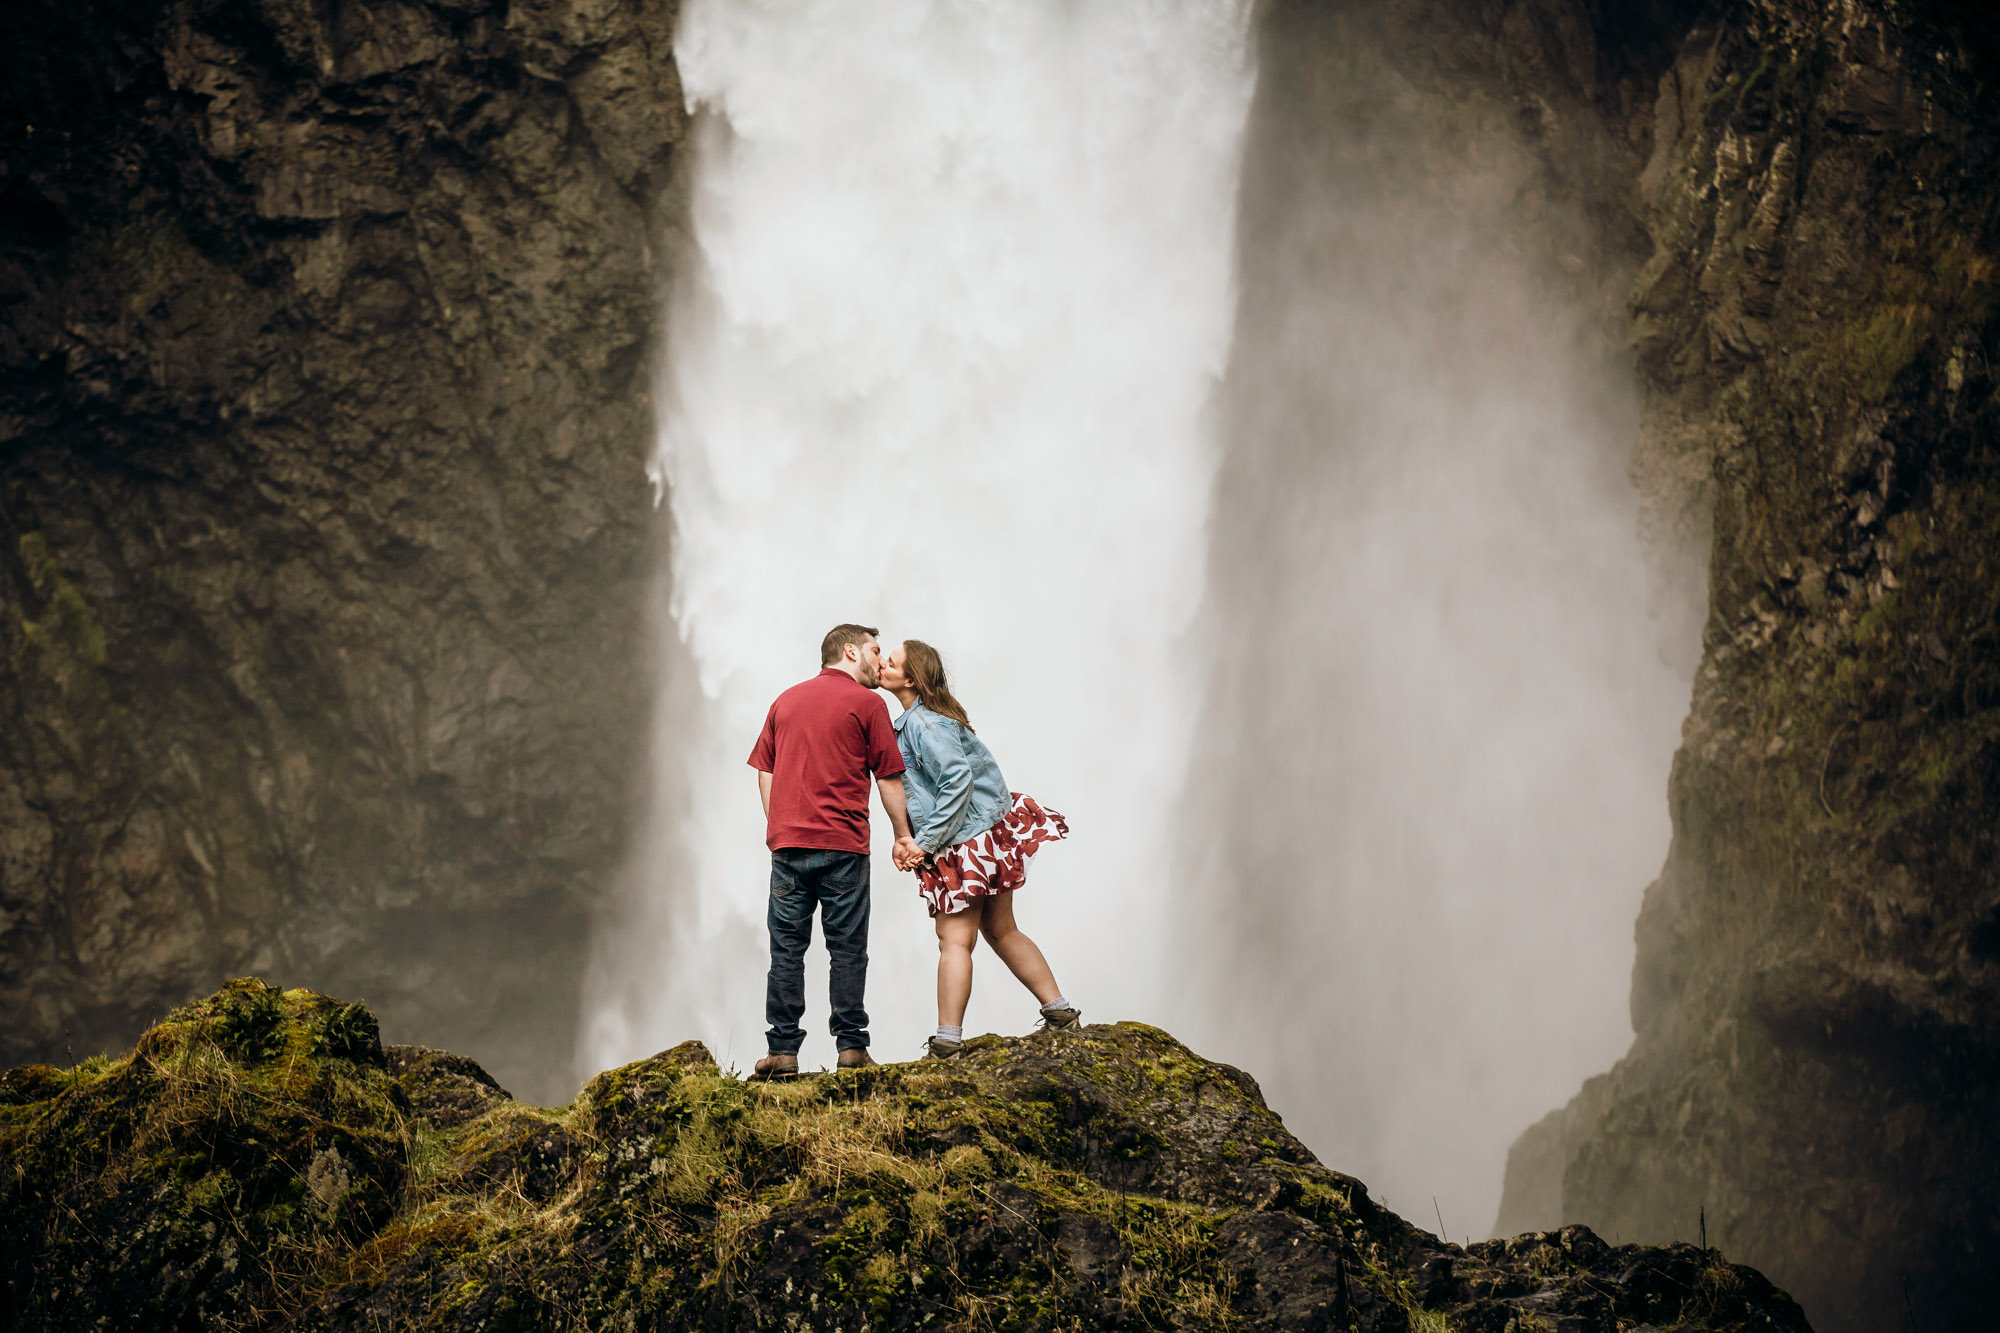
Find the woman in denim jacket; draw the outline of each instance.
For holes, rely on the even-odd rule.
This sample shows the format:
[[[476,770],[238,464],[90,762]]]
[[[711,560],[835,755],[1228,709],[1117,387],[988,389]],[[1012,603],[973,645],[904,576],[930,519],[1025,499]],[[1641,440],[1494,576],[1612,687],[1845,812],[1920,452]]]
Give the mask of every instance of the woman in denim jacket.
[[[1042,844],[1067,837],[1065,819],[1024,794],[1010,792],[990,751],[974,734],[965,711],[949,690],[940,656],[929,644],[906,639],[885,657],[878,683],[899,697],[904,711],[895,719],[913,839],[897,845],[897,868],[917,870],[920,892],[935,923],[939,943],[938,1028],[927,1044],[931,1057],[946,1057],[961,1049],[963,1016],[971,990],[973,948],[982,934],[1009,969],[1040,1001],[1043,1021],[1052,1028],[1070,1027],[1080,1021],[1080,1011],[1064,998],[1039,947],[1015,926],[1011,894],[1024,883],[1028,863]]]

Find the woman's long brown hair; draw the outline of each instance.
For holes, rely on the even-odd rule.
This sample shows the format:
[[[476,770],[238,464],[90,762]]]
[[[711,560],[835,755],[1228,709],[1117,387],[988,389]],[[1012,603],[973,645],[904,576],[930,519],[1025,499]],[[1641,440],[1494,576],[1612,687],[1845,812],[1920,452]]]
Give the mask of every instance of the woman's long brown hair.
[[[920,640],[907,639],[902,643],[905,650],[904,672],[923,705],[932,711],[950,718],[972,732],[972,726],[963,707],[950,691],[942,659],[937,650]]]

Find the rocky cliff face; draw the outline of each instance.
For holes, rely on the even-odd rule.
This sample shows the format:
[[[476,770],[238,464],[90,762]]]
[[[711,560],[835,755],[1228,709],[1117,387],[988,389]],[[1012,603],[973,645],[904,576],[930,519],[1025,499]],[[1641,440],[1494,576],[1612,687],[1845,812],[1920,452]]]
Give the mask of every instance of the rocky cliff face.
[[[555,1111],[512,1101],[474,1062],[423,1047],[381,1047],[366,1009],[246,980],[168,1016],[125,1058],[0,1074],[0,1322],[23,1331],[118,1326],[356,1330],[411,1326],[451,1330],[559,1328],[1473,1330],[1807,1330],[1798,1308],[1755,1272],[1691,1247],[1609,1246],[1583,1227],[1460,1248],[1380,1209],[1359,1182],[1322,1168],[1269,1112],[1247,1074],[1202,1060],[1158,1030],[1131,1023],[971,1043],[960,1057],[755,1086],[721,1074],[697,1042],[600,1075]]]
[[[0,67],[0,1059],[115,1047],[217,975],[268,967],[373,1001],[390,1031],[478,1051],[512,1084],[553,1099],[549,1052],[568,1050],[589,905],[617,853],[645,669],[634,642],[648,545],[644,400],[682,130],[666,0],[36,0],[14,9]],[[1639,921],[1631,1055],[1516,1145],[1500,1231],[1583,1222],[1622,1240],[1708,1239],[1777,1275],[1831,1330],[1980,1323],[1995,1305],[1995,987],[2000,987],[1998,479],[1995,475],[1995,56],[1979,6],[1938,1],[1340,5],[1289,0],[1263,8],[1265,73],[1320,117],[1409,116],[1449,132],[1361,165],[1426,189],[1426,171],[1506,143],[1511,217],[1539,241],[1506,259],[1545,279],[1603,365],[1627,339],[1646,402],[1634,465],[1662,614],[1707,624],[1672,792],[1675,846]],[[9,1076],[9,1162],[102,1111],[115,1135],[79,1141],[128,1206],[164,1184],[175,1258],[140,1281],[10,1193],[8,1250],[100,1274],[37,1311],[223,1310],[336,1324],[469,1290],[483,1317],[574,1296],[642,1309],[861,1310],[887,1290],[913,1301],[926,1265],[973,1275],[914,1308],[953,1317],[1023,1299],[1006,1274],[1031,1271],[1079,1317],[1166,1321],[1176,1301],[1222,1301],[1246,1320],[1310,1319],[1336,1299],[1388,1328],[1484,1300],[1491,1327],[1612,1280],[1632,1320],[1706,1319],[1652,1302],[1649,1272],[1701,1291],[1748,1281],[1698,1255],[1603,1250],[1576,1234],[1454,1252],[1367,1208],[1347,1182],[1310,1166],[1232,1074],[1160,1083],[1259,1138],[1172,1124],[1214,1150],[1172,1208],[1151,1139],[1093,1138],[1098,1092],[997,1047],[988,1084],[896,1071],[818,1085],[947,1137],[918,1151],[829,1131],[841,1099],[787,1089],[774,1122],[690,1051],[613,1074],[560,1116],[506,1102],[472,1066],[407,1051],[394,1078],[354,1010],[242,990],[122,1062]],[[1326,144],[1265,107],[1245,216],[1245,304],[1298,295],[1298,254],[1339,257],[1345,237],[1289,214]],[[1275,435],[1225,468],[1220,513],[1248,534],[1277,532],[1247,478],[1322,466],[1310,438]],[[292,1097],[272,1162],[238,1139],[226,1171],[175,1133],[242,1111],[245,1089]],[[582,1235],[615,1273],[644,1274],[652,1245],[684,1246],[695,1288],[586,1274],[544,1287],[548,1257]],[[1273,337],[1238,405],[1296,391],[1313,413],[1339,410],[1296,343]],[[916,1173],[827,1204],[854,1159],[806,1147],[840,1142]],[[1243,627],[1302,589],[1259,576],[1240,585]],[[650,1232],[578,1229],[637,1190]],[[205,1229],[257,1218],[252,1269]],[[1027,1141],[1076,1178],[1007,1174]],[[1026,1129],[984,1121],[1001,1095],[1038,1109]],[[275,1053],[297,1049],[307,1083],[279,1086]],[[1251,1015],[1268,967],[1233,972]],[[119,1157],[142,1130],[173,1157]],[[1284,661],[1283,637],[1237,662]]]
[[[1226,392],[1213,585],[1222,662],[1195,806],[1205,812],[1188,863],[1230,886],[1194,933],[1236,1030],[1301,1007],[1323,1015],[1327,1042],[1350,1039],[1356,978],[1380,979],[1348,954],[1355,924],[1297,886],[1326,883],[1337,850],[1296,836],[1271,792],[1308,793],[1316,831],[1337,843],[1340,812],[1369,798],[1351,733],[1326,721],[1323,698],[1366,686],[1337,597],[1350,557],[1321,534],[1352,529],[1372,474],[1369,368],[1413,303],[1447,356],[1479,357],[1492,338],[1539,336],[1480,324],[1478,301],[1423,268],[1528,273],[1546,301],[1540,316],[1575,330],[1582,374],[1594,364],[1638,381],[1642,419],[1623,436],[1665,649],[1694,674],[1693,701],[1670,784],[1673,848],[1638,922],[1631,1054],[1514,1146],[1498,1234],[1577,1221],[1626,1240],[1707,1239],[1775,1275],[1826,1329],[1990,1322],[2000,1261],[1993,1209],[2000,906],[1994,841],[2000,822],[2000,581],[1994,568],[1996,283],[1995,47],[1983,10],[1950,4],[1490,4],[1376,5],[1273,1],[1260,9],[1260,85],[1245,162],[1239,331]],[[1379,1090],[1277,1058],[1273,1092],[1342,1124],[1379,1117]],[[1407,993],[1370,984],[1369,1003],[1423,1005],[1433,984],[1425,959]],[[1355,331],[1354,308],[1390,316]]]
[[[2000,481],[1993,358],[2000,352],[2000,193],[1993,38],[1971,7],[1744,3],[1718,7],[1687,32],[1659,85],[1635,202],[1652,247],[1631,295],[1635,346],[1648,392],[1639,469],[1670,503],[1712,512],[1710,604],[1702,663],[1670,789],[1675,843],[1638,923],[1631,1055],[1515,1146],[1499,1230],[1573,1219],[1628,1238],[1688,1235],[1704,1215],[1710,1241],[1774,1273],[1826,1329],[1943,1328],[1987,1323],[2000,1296],[1995,1063],[2000,1050],[2000,881],[1994,873],[2000,794]]]
[[[645,687],[635,631],[648,567],[647,389],[683,112],[671,55],[672,0],[341,0],[38,0],[11,12],[0,89],[0,911],[0,1061],[112,1047],[219,975],[273,966],[376,1002],[392,1031],[424,1027],[534,1085],[566,1066],[590,903],[618,853]]]

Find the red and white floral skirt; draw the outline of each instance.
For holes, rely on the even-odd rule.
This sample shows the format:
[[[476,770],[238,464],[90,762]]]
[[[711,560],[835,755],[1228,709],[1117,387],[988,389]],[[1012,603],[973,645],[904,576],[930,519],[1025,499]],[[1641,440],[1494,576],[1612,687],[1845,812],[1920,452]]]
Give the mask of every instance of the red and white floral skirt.
[[[1043,843],[1065,839],[1068,831],[1063,815],[1040,806],[1033,798],[1014,791],[1010,810],[999,821],[973,838],[940,851],[917,870],[919,891],[933,917],[962,911],[977,899],[1019,889],[1024,882],[1029,862]]]

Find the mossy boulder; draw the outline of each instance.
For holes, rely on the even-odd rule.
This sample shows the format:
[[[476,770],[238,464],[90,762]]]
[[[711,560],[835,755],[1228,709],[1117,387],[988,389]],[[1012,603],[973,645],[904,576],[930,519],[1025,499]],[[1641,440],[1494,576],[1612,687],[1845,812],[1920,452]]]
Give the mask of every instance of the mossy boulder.
[[[231,982],[213,997],[171,1012],[123,1059],[96,1058],[67,1071],[34,1065],[7,1074],[0,1123],[0,1325],[12,1328],[174,1328],[256,1322],[280,1292],[390,1220],[406,1187],[408,1099],[386,1071],[372,1014],[306,991],[274,989],[255,979]]]
[[[511,1098],[478,1063],[452,1053],[418,1045],[400,1045],[384,1048],[389,1068],[409,1094],[413,1112],[440,1129],[455,1129]]]
[[[698,1042],[598,1075],[570,1105],[550,1110],[511,1100],[472,1061],[420,1047],[381,1048],[365,1009],[244,980],[150,1029],[130,1056],[60,1070],[35,1065],[0,1076],[0,1325],[23,1329],[257,1327],[308,1329],[799,1328],[1561,1330],[1619,1333],[1639,1327],[1806,1330],[1799,1309],[1755,1272],[1693,1247],[1610,1246],[1582,1227],[1460,1247],[1415,1228],[1373,1202],[1360,1182],[1321,1166],[1267,1107],[1249,1075],[1200,1058],[1162,1031],[1133,1022],[1016,1039],[979,1037],[957,1058],[753,1084],[721,1071]]]

